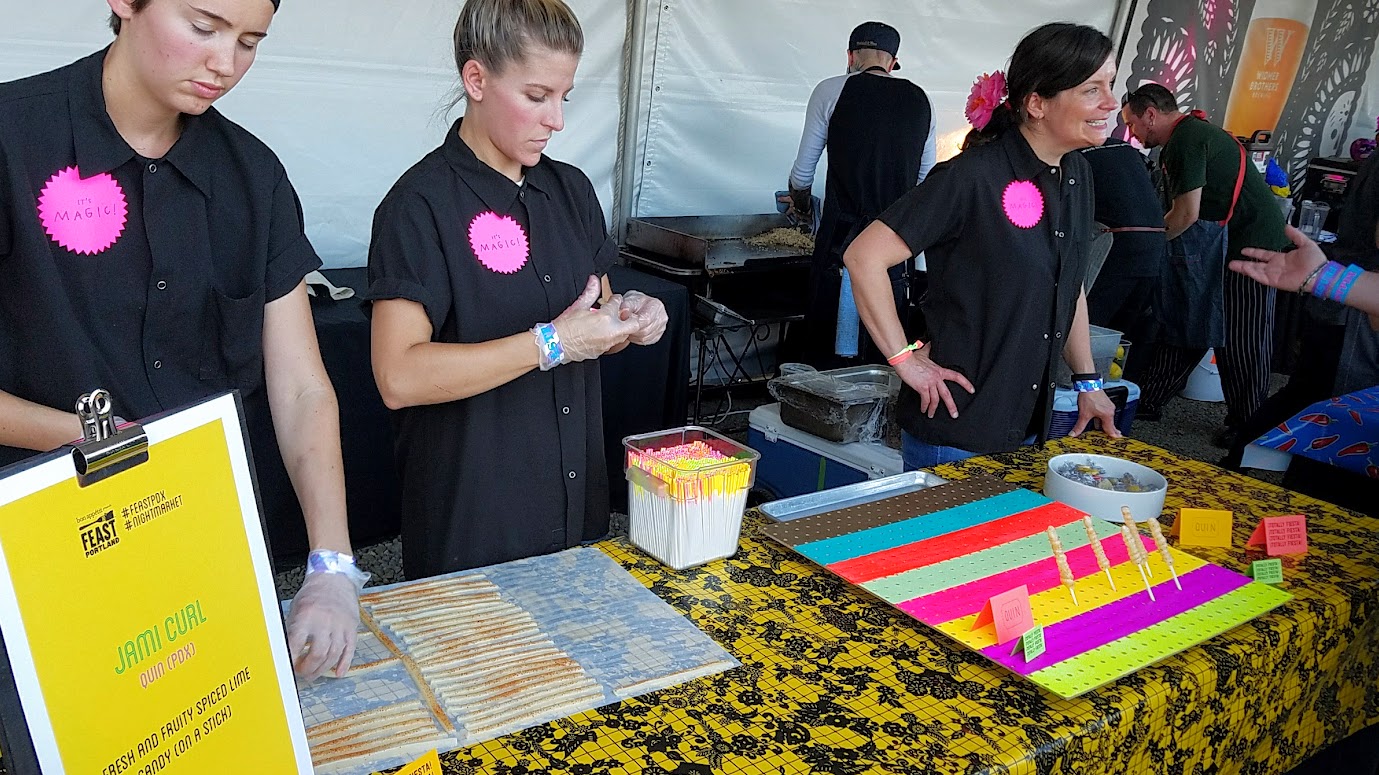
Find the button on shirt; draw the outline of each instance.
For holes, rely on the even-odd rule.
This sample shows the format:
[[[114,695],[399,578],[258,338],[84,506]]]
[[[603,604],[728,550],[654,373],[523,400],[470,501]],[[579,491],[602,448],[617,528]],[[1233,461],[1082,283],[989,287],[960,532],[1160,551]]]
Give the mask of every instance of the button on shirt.
[[[393,413],[402,486],[404,571],[410,579],[560,550],[608,532],[608,476],[604,459],[598,361],[587,361],[529,373],[480,395],[443,404],[405,408]],[[419,303],[429,317],[436,342],[479,343],[529,331],[534,325],[553,320],[576,299],[591,274],[604,275],[616,257],[593,186],[577,168],[545,158],[527,170],[521,187],[478,160],[461,138],[457,121],[443,143],[402,176],[375,213],[369,264],[371,300],[405,299]],[[471,239],[471,225],[480,241],[489,232],[477,226],[504,218],[516,222],[503,231],[510,237],[518,228],[530,247],[523,262],[484,263]]]
[[[106,112],[101,84],[104,50],[55,71],[0,85],[0,389],[36,403],[71,412],[79,395],[100,386],[112,392],[115,414],[135,420],[231,389],[241,390],[257,458],[279,460],[268,413],[263,368],[262,338],[265,304],[288,293],[321,262],[304,234],[300,204],[280,162],[265,145],[212,108],[200,116],[184,115],[181,137],[163,159],[142,159],[119,135]],[[0,465],[29,457],[34,453],[0,446]]]
[[[931,420],[920,412],[918,395],[908,387],[903,388],[897,411],[901,427],[924,442],[982,453],[1015,450],[1031,434],[1046,437],[1052,398],[1051,369],[1061,354],[1085,279],[1093,219],[1094,191],[1087,161],[1075,152],[1062,158],[1061,169],[1048,166],[1037,157],[1017,129],[990,143],[971,149],[936,167],[924,181],[879,217],[902,238],[912,253],[926,252],[930,287],[923,304],[932,342],[931,359],[966,376],[977,390],[973,395],[949,383],[960,417],[954,421],[942,407]]]

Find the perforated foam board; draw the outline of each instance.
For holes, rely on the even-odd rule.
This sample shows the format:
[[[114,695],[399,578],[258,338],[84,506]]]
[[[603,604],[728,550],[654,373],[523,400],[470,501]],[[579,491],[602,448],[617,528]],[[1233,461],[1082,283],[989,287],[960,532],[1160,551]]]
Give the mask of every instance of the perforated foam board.
[[[767,527],[762,532],[844,579],[863,588],[917,620],[1059,696],[1070,699],[1214,637],[1292,599],[1288,593],[1170,547],[1181,591],[1149,535],[1138,534],[1148,554],[1153,601],[1120,536],[1120,526],[1093,517],[1092,523],[1110,563],[1114,588],[1097,564],[1083,524],[1084,512],[984,475]],[[971,629],[981,610],[992,596],[1027,585],[1035,623],[1044,627],[1047,651],[1032,661],[1012,652],[1015,642],[997,645],[993,628]],[[1046,532],[1048,526],[1056,529],[1076,582],[1077,605],[1062,583]]]

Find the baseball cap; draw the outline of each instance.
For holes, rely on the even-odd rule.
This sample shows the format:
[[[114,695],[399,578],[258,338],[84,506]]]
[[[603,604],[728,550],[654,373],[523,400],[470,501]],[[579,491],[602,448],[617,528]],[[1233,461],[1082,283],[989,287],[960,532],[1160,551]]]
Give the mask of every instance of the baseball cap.
[[[893,57],[897,57],[900,40],[899,32],[894,28],[884,23],[870,20],[859,25],[852,31],[849,40],[848,50],[869,49],[879,50],[889,54]],[[894,68],[899,69],[898,61]]]

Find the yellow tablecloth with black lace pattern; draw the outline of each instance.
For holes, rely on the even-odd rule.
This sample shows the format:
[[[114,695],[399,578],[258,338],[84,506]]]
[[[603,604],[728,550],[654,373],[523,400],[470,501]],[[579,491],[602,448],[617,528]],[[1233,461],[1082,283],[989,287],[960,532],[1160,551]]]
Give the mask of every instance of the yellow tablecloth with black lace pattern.
[[[1134,440],[1113,441],[1096,435],[940,467],[937,473],[951,480],[991,472],[1017,485],[1040,491],[1047,458],[1065,452],[1098,452],[1133,459],[1164,473],[1170,483],[1163,520],[1167,528],[1181,507],[1230,509],[1235,513],[1234,549],[1190,549],[1207,560],[1242,572],[1260,555],[1240,548],[1264,515],[1308,514],[1310,552],[1287,560],[1285,587],[1295,599],[1259,619],[1075,700],[1062,700],[929,630],[870,595],[758,535],[763,519],[750,512],[737,556],[684,572],[670,571],[620,538],[598,546],[742,661],[741,668],[441,756],[447,775],[553,773],[741,773],[745,775],[899,773],[1034,773],[1283,772],[1320,748],[1379,720],[1379,522],[1253,479],[1179,457]]]

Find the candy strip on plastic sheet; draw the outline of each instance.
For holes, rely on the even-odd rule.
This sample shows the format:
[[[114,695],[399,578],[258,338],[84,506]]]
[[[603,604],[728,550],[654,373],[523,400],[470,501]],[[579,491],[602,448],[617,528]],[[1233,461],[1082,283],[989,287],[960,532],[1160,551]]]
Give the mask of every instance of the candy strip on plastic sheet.
[[[1047,536],[1041,529],[1028,536],[928,567],[908,571],[859,585],[888,602],[899,603],[938,592],[1047,559],[1051,561]],[[1057,528],[1061,538],[1071,544],[1082,531],[1080,523],[1075,527],[1066,524]]]
[[[856,504],[832,511],[814,515],[809,519],[795,519],[765,527],[762,534],[790,548],[895,522],[902,515],[912,517],[922,516],[1016,490],[1017,488],[993,476],[975,476],[971,478],[948,482],[944,487],[930,487],[880,500]]]
[[[1073,697],[1108,683],[1167,657],[1202,643],[1219,634],[1266,613],[1291,599],[1291,595],[1263,584],[1252,582],[1170,619],[1153,625],[1133,634],[1028,676],[1034,682],[1064,697]]]
[[[1098,607],[1058,623],[1045,626],[1047,649],[1044,655],[1028,663],[1022,660],[1006,660],[999,647],[981,649],[987,657],[1017,672],[1028,674],[1080,655],[1160,623],[1251,583],[1249,579],[1220,567],[1207,565],[1189,574],[1189,582],[1182,591],[1175,589],[1171,582],[1161,582],[1156,589],[1157,601],[1151,604],[1142,591]]]

